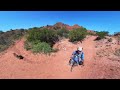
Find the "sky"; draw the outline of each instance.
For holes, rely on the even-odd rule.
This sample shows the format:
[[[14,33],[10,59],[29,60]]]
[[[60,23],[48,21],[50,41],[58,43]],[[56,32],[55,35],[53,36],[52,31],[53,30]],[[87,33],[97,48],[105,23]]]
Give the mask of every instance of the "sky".
[[[20,28],[26,29],[34,27],[39,27],[49,25],[53,25],[58,22],[61,22],[65,24],[72,25],[77,24],[86,28],[89,30],[102,31],[109,31],[110,34],[113,34],[115,32],[119,32],[120,30],[120,11],[0,11],[0,30],[4,31],[9,31],[11,29],[22,29]]]

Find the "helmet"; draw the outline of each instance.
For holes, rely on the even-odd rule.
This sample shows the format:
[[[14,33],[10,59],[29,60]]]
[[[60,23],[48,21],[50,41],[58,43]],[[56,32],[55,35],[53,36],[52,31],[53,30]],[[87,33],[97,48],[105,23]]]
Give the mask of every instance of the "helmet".
[[[83,48],[82,47],[78,47],[77,50],[82,51]]]

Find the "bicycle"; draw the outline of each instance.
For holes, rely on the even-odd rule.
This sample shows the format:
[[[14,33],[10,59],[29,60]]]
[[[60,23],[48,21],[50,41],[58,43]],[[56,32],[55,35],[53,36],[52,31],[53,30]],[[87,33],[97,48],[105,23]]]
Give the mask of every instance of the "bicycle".
[[[69,65],[71,65],[71,73],[74,66],[83,65],[84,67],[83,61],[80,61],[79,64],[74,60],[72,59],[69,60]]]

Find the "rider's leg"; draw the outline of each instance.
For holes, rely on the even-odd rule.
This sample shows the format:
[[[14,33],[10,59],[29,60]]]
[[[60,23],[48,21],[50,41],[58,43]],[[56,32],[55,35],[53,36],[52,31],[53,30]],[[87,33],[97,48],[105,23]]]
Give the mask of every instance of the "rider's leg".
[[[84,61],[83,59],[80,63],[80,65],[84,66]]]
[[[79,65],[79,60],[77,60],[77,64]]]
[[[69,64],[72,65],[73,65],[74,61],[73,59],[70,59]]]
[[[82,64],[84,67],[84,61],[83,59]]]

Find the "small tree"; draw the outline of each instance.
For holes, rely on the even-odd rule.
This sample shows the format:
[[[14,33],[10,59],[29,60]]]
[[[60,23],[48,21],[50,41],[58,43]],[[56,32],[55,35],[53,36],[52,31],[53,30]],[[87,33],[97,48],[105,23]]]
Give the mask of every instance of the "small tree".
[[[55,42],[59,41],[58,40],[58,36],[56,31],[54,30],[49,30],[45,28],[43,29],[36,29],[38,30],[34,29],[30,30],[28,33],[27,39],[29,42],[33,42],[37,40],[37,41],[44,42],[45,42],[51,45],[52,47],[54,43],[55,45]]]
[[[34,53],[42,53],[47,54],[53,51],[52,50],[52,49],[48,43],[44,42],[40,42],[38,43],[33,45],[32,50]]]
[[[87,30],[84,28],[80,28],[70,31],[69,36],[70,41],[72,42],[81,41],[85,38],[87,34]]]
[[[58,36],[67,38],[69,33],[69,31],[63,28],[64,29],[61,29],[57,30],[57,32]]]
[[[40,40],[41,42],[45,42],[49,44],[51,45],[49,46],[53,46],[59,39],[58,38],[57,32],[54,30],[43,29],[41,30],[40,31],[40,36],[39,34]]]
[[[37,29],[32,29],[28,31],[27,41],[28,40],[30,42],[38,40],[40,40],[40,31]]]

